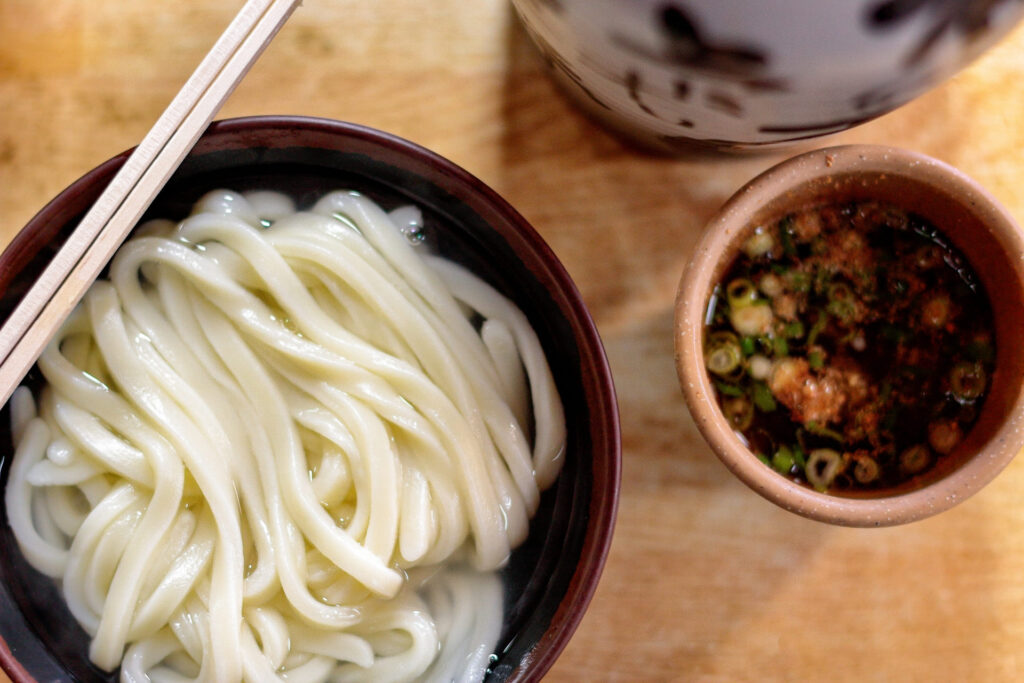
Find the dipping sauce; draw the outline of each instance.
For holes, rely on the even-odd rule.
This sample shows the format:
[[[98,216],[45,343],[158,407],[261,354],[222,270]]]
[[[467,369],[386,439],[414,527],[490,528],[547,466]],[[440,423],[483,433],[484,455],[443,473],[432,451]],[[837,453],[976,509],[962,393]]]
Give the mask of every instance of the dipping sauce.
[[[705,362],[723,413],[757,456],[779,472],[821,491],[854,493],[908,486],[955,450],[976,421],[992,375],[995,355],[993,315],[984,290],[968,263],[933,224],[893,205],[867,201],[810,208],[756,229],[714,293],[706,316]]]

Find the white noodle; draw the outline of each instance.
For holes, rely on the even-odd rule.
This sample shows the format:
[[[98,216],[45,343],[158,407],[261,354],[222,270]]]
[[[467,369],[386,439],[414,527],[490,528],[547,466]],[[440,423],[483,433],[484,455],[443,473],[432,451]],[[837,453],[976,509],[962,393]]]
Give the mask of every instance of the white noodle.
[[[413,206],[386,212],[366,198],[351,192],[331,192],[305,213],[280,193],[212,191],[183,222],[149,221],[121,248],[110,266],[110,281],[97,282],[38,361],[47,385],[37,398],[22,387],[11,399],[12,431],[17,445],[5,496],[8,518],[27,561],[60,582],[70,611],[92,638],[89,657],[104,670],[120,666],[122,681],[480,681],[502,628],[502,589],[496,572],[526,535],[530,519],[561,466],[566,432],[561,404],[537,335],[514,305],[461,266],[423,253],[423,215]]]

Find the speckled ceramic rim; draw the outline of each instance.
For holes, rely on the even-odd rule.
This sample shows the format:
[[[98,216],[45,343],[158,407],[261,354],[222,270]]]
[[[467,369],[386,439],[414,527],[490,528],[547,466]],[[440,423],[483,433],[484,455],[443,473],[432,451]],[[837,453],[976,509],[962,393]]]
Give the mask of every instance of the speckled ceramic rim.
[[[782,507],[814,520],[849,526],[885,526],[915,521],[948,509],[978,491],[1007,465],[1021,448],[1024,431],[1024,395],[1021,387],[1024,371],[1024,259],[1024,242],[1017,224],[989,193],[957,169],[925,155],[891,147],[855,145],[821,149],[796,156],[766,171],[739,190],[710,221],[681,280],[676,302],[675,340],[676,364],[683,394],[698,427],[722,462],[754,491]],[[971,262],[988,291],[1000,293],[992,298],[996,316],[996,367],[990,391],[977,425],[962,445],[957,468],[939,473],[921,489],[879,497],[842,497],[823,494],[797,484],[764,465],[740,441],[719,410],[703,363],[702,332],[710,291],[738,252],[747,230],[758,222],[779,218],[787,212],[828,198],[836,191],[847,197],[874,197],[899,203],[937,223],[942,230],[944,215],[957,216],[954,232],[943,230]],[[987,263],[983,273],[974,258]]]
[[[571,522],[586,526],[578,563],[542,634],[503,680],[520,682],[541,680],[565,647],[580,622],[598,584],[610,546],[617,510],[621,465],[620,425],[612,376],[597,329],[573,281],[546,242],[520,214],[484,182],[441,156],[403,138],[360,125],[320,118],[289,116],[257,116],[217,121],[203,134],[190,156],[230,149],[281,149],[295,147],[346,151],[371,158],[425,179],[487,219],[557,303],[572,332],[579,357],[583,397],[589,416],[589,424],[580,426],[588,435],[593,461],[589,487],[589,506],[574,506]],[[8,287],[39,248],[39,243],[53,238],[55,231],[84,210],[83,202],[97,194],[129,156],[127,151],[88,172],[44,207],[15,238],[0,257],[0,288]],[[34,681],[5,642],[0,637],[0,668],[15,681]]]

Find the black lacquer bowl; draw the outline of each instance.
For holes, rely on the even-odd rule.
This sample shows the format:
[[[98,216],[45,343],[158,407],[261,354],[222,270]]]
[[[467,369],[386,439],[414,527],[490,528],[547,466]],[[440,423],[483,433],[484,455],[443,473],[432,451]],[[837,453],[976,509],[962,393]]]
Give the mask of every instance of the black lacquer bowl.
[[[149,210],[151,216],[184,217],[198,197],[218,186],[237,190],[270,189],[291,193],[300,206],[332,189],[357,189],[387,208],[415,202],[424,212],[425,231],[441,253],[463,263],[514,301],[534,325],[550,363],[566,409],[568,444],[564,469],[553,487],[544,494],[527,543],[515,550],[505,571],[506,611],[503,631],[487,681],[533,681],[541,679],[568,642],[592,597],[609,548],[617,505],[621,457],[618,417],[612,380],[599,336],[575,286],[554,254],[529,224],[490,188],[446,159],[405,140],[372,129],[330,120],[293,117],[255,117],[219,121],[210,127]],[[116,675],[100,671],[87,660],[88,639],[67,610],[54,582],[33,570],[22,557],[0,505],[0,666],[15,681],[116,680]],[[0,257],[0,318],[5,318],[75,225],[127,158],[127,151],[96,168],[65,190],[34,217]],[[8,409],[0,413],[0,490],[5,487],[12,449]]]

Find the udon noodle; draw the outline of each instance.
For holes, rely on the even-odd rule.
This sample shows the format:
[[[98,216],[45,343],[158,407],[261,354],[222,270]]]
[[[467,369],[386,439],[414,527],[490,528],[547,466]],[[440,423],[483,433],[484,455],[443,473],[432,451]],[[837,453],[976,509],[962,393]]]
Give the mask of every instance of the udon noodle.
[[[150,221],[116,253],[107,279],[96,283],[37,362],[46,384],[36,397],[22,386],[10,402],[16,450],[6,491],[7,515],[24,555],[37,570],[58,580],[70,611],[91,638],[90,660],[107,671],[120,666],[122,681],[248,680],[332,681],[480,680],[501,629],[502,589],[496,572],[527,535],[530,518],[561,467],[565,436],[561,403],[539,341],[525,317],[512,303],[469,271],[416,245],[419,211],[409,206],[389,213],[356,192],[334,192],[302,212],[284,194],[217,191],[206,195],[183,222]]]

